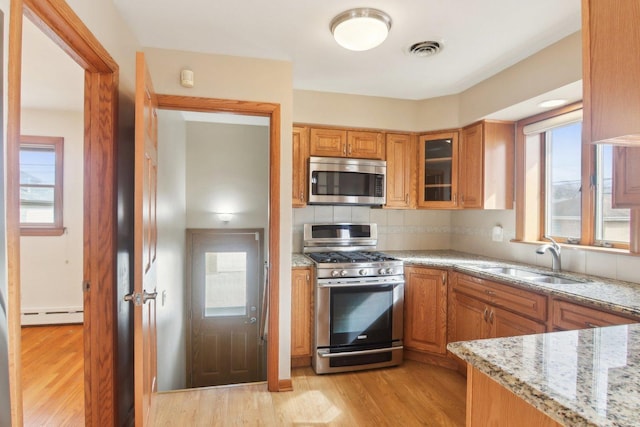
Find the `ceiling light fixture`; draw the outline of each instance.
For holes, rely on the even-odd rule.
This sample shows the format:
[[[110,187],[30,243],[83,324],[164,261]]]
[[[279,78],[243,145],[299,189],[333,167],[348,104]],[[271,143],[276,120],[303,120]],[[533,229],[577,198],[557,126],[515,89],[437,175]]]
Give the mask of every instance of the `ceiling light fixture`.
[[[368,8],[356,8],[344,12],[338,15],[331,21],[330,26],[331,31],[337,43],[344,48],[355,51],[363,51],[371,49],[381,44],[386,38],[391,27],[391,18],[384,12],[376,9]]]
[[[549,108],[556,107],[564,105],[568,102],[566,99],[549,99],[551,100],[546,100],[539,103],[537,107],[545,108]]]

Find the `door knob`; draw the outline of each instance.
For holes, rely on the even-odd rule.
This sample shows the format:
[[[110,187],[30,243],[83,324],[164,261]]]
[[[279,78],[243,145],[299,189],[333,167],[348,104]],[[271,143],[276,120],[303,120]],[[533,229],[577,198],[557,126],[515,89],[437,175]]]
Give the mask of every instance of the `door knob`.
[[[248,320],[250,321],[245,322],[245,324],[255,324],[257,322],[257,318],[256,317],[252,317]]]
[[[148,291],[143,291],[143,303],[145,303],[149,300],[155,300],[157,296],[157,292],[155,291],[151,293],[147,292]]]

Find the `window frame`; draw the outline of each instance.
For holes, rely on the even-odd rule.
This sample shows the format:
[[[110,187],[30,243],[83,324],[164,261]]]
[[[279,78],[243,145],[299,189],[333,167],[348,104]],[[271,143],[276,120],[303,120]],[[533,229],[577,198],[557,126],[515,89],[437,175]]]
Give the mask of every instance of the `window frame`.
[[[517,121],[516,150],[516,236],[515,241],[528,242],[540,242],[545,240],[546,191],[545,178],[546,163],[545,146],[545,132],[539,133],[539,148],[536,159],[527,158],[527,147],[527,138],[537,136],[527,136],[524,132],[525,126],[582,109],[582,102],[578,102]],[[638,211],[631,208],[629,243],[609,242],[612,246],[605,246],[595,239],[595,224],[596,186],[591,184],[591,176],[596,173],[596,145],[585,142],[583,132],[581,154],[581,181],[582,185],[581,210],[581,229],[580,242],[570,244],[588,249],[632,251],[630,248],[638,248]],[[538,176],[532,180],[536,183],[532,186],[527,167],[531,167],[531,161],[537,162]],[[568,244],[567,238],[558,238],[561,243]],[[532,201],[535,197],[537,192],[537,207]]]
[[[59,236],[64,233],[63,216],[63,171],[64,163],[63,159],[64,145],[64,137],[41,136],[27,135],[20,135],[20,151],[24,148],[31,147],[45,146],[49,147],[53,146],[55,155],[55,182],[53,187],[54,191],[54,221],[52,224],[46,223],[36,223],[24,224],[20,221],[20,232],[21,236]],[[18,186],[20,189],[23,185],[18,181]]]

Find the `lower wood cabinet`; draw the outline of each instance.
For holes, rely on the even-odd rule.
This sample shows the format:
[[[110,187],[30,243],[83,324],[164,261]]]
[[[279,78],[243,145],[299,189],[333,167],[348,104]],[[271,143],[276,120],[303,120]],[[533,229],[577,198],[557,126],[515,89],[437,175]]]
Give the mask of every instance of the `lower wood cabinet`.
[[[293,367],[310,366],[311,362],[312,349],[313,307],[313,270],[310,268],[294,268],[292,271],[292,279],[291,284],[292,288],[291,303],[291,356],[292,360],[291,365]]]
[[[517,426],[522,427],[560,427],[560,424],[485,374],[473,367],[469,367],[467,373],[466,427],[482,426],[507,427]]]
[[[447,271],[420,267],[405,267],[404,334],[404,345],[406,349],[446,355],[447,333]]]
[[[452,275],[451,286],[449,324],[449,342],[542,333],[546,331],[547,297],[536,293],[463,274],[456,273]]]
[[[555,298],[552,302],[552,326],[554,330],[571,330],[634,323],[639,321],[640,319],[629,317],[602,311],[598,309]]]

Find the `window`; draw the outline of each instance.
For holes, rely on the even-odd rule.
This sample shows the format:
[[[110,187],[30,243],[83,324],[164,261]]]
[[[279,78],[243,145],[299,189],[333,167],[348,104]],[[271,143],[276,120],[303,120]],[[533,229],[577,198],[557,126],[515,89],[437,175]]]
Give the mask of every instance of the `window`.
[[[612,209],[613,149],[607,145],[587,145],[582,143],[582,112],[580,103],[524,120],[518,124],[517,211],[517,240],[541,241],[544,236],[550,236],[561,242],[591,246],[601,246],[628,249],[630,241],[631,210],[627,209]]]
[[[27,136],[21,136],[19,160],[20,174],[19,182],[20,188],[20,223],[22,235],[61,235],[63,231],[63,196],[63,173],[63,138],[59,137]]]

